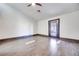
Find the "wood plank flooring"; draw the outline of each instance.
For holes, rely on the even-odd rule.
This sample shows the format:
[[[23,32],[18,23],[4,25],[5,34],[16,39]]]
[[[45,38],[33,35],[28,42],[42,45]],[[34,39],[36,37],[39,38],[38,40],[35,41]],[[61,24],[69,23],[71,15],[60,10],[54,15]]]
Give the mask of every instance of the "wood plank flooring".
[[[61,39],[57,39],[48,37],[38,36],[35,36],[27,38],[12,40],[14,39],[11,40],[8,40],[0,41],[0,56],[79,56],[79,43],[77,42],[72,42],[72,40],[70,41],[62,39],[61,41]]]

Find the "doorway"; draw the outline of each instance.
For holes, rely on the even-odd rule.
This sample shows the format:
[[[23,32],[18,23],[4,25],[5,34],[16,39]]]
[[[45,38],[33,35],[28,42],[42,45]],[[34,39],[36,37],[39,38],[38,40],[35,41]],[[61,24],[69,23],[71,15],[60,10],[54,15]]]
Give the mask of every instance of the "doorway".
[[[48,21],[48,33],[50,37],[59,38],[60,36],[60,19],[58,19],[60,18]]]

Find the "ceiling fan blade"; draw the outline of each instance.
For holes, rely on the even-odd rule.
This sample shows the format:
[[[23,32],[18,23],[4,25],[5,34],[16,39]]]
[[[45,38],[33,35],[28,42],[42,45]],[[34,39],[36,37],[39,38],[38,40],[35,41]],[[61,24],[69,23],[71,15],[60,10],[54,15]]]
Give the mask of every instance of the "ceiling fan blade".
[[[38,3],[34,3],[37,4],[35,5],[42,6],[42,4]]]
[[[29,4],[29,5],[26,6],[29,7],[33,4]]]

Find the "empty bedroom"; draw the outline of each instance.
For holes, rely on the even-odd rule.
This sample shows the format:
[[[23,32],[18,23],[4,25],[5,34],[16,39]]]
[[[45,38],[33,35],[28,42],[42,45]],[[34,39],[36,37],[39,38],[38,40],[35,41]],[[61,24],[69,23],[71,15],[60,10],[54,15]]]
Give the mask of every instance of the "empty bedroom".
[[[0,56],[79,56],[79,3],[0,3]]]

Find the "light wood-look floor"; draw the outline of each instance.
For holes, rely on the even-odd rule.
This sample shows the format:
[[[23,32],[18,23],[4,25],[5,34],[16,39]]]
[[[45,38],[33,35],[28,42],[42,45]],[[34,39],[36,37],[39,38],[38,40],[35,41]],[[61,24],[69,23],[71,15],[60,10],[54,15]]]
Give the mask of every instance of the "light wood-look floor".
[[[34,36],[32,37],[20,39],[12,40],[1,41],[0,44],[0,56],[78,56],[79,54],[79,43],[73,42],[71,41],[61,40],[53,38],[38,36]]]

